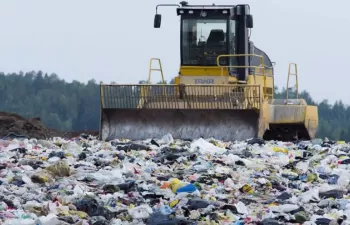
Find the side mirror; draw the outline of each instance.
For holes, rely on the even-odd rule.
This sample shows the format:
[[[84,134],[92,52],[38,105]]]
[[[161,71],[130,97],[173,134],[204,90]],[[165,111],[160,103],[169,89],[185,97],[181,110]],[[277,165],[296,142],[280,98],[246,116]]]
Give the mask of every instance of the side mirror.
[[[253,19],[252,15],[247,15],[246,21],[247,23],[247,28],[253,28]]]
[[[160,28],[161,24],[161,14],[156,14],[154,20],[154,28]]]

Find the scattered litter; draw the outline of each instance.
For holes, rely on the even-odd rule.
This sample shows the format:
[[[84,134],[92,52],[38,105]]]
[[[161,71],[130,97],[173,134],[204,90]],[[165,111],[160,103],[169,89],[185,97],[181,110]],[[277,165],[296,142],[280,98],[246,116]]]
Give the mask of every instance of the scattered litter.
[[[327,140],[318,140],[295,142],[268,142],[258,139],[253,139],[242,142],[224,142],[212,139],[176,140],[169,134],[158,140],[154,139],[137,141],[121,140],[114,140],[110,142],[101,142],[92,136],[84,135],[70,139],[65,139],[57,137],[45,140],[20,137],[0,139],[0,224],[47,225],[71,224],[80,225],[132,225],[136,224],[157,225],[165,224],[172,225],[189,224],[216,225],[267,224],[337,224],[341,225],[350,224],[350,196],[349,192],[350,174],[350,145],[343,142],[334,142]]]

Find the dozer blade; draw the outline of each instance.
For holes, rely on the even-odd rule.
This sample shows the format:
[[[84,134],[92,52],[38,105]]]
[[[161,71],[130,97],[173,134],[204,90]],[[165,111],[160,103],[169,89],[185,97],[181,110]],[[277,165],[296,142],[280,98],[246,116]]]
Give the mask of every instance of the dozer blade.
[[[160,138],[170,132],[175,139],[215,138],[226,141],[235,140],[243,140],[257,136],[258,132],[260,96],[260,90],[259,86],[249,86],[239,87],[232,85],[211,86],[205,85],[190,85],[186,86],[168,85],[101,85],[101,100],[102,110],[101,115],[100,138],[106,141],[125,138],[135,140],[154,138]]]
[[[160,138],[169,132],[175,139],[196,139],[201,137],[208,138],[214,138],[222,140],[242,140],[255,137],[257,133],[257,123],[259,115],[255,112],[248,111],[216,110],[195,110],[181,109],[177,110],[171,109],[166,110],[162,109],[152,109],[148,110],[142,109],[110,109],[104,111],[102,122],[102,138],[105,140],[110,140],[118,138],[127,138],[132,140],[154,138]]]

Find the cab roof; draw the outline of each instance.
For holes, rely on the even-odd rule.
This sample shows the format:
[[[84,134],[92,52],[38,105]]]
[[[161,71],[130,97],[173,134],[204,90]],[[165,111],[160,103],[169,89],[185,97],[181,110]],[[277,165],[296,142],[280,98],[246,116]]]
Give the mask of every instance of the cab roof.
[[[181,7],[177,8],[177,15],[180,16],[195,16],[202,17],[221,16],[233,16],[234,14],[235,5],[230,7],[217,7],[211,8],[205,7]],[[207,16],[202,16],[205,14]]]

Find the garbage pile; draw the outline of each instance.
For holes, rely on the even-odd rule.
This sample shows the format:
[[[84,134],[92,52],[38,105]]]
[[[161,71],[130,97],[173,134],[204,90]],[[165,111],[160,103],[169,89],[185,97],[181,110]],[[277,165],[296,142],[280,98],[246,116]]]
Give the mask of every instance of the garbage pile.
[[[18,115],[14,113],[4,112],[0,112],[0,139],[17,138],[30,138],[45,139],[55,137],[59,137],[70,138],[78,136],[82,132],[62,132],[52,129],[45,127],[42,123],[40,118],[25,118]],[[98,131],[84,131],[85,133],[94,135],[98,135]]]
[[[12,113],[4,112],[0,112],[0,137],[10,137],[8,136],[15,137],[30,137],[44,139],[48,138],[50,131],[40,122],[40,118],[36,118],[28,119],[22,117],[16,114]]]
[[[296,142],[268,142],[258,139],[251,139],[244,142],[222,142],[214,139],[176,140],[169,134],[160,139],[152,139],[132,142],[128,140],[116,140],[109,142],[102,142],[89,135],[83,135],[73,139],[54,138],[49,140],[37,139],[24,139],[0,140],[0,224],[9,225],[59,225],[63,224],[90,225],[119,225],[123,224],[172,225],[198,224],[203,225],[223,225],[259,224],[266,225],[289,224],[321,225],[325,224],[340,225],[350,224],[350,201],[349,186],[350,178],[349,169],[350,159],[349,154],[350,144],[325,140],[319,140]]]

